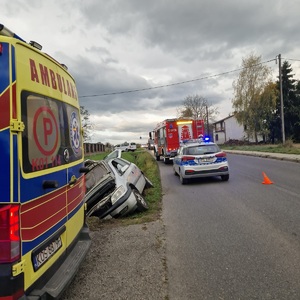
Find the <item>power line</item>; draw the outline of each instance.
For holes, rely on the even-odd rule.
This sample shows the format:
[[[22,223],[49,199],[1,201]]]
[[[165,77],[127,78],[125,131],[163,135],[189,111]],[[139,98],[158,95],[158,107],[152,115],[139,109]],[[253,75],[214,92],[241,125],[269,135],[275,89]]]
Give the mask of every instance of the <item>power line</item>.
[[[299,59],[293,59],[289,58],[285,58],[283,59],[294,61],[300,61]]]
[[[239,71],[250,68],[254,67],[271,62],[272,61],[276,61],[276,59],[271,59],[267,61],[266,61],[253,65],[249,67],[240,68],[233,70],[213,75],[201,77],[199,78],[188,80],[170,84],[163,85],[152,87],[139,89],[129,90],[117,92],[104,93],[100,94],[88,95],[79,96],[79,98],[89,98],[106,96],[124,94],[137,92],[151,90],[167,87],[173,86],[180,85],[197,81],[199,81],[207,79],[225,75]]]

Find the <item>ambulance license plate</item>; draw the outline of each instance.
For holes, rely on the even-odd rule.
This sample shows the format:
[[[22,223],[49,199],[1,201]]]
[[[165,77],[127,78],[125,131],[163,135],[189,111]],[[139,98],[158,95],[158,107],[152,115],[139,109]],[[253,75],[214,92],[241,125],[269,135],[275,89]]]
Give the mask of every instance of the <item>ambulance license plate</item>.
[[[33,263],[35,272],[36,271],[47,261],[49,260],[49,258],[53,256],[62,246],[62,242],[61,237],[59,237],[52,241],[38,253],[33,257]]]

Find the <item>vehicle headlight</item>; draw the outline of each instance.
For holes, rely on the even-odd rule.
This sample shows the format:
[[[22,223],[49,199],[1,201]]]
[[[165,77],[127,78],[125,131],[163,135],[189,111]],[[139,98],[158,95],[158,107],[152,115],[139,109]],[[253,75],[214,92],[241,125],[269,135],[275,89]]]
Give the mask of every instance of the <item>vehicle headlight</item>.
[[[118,201],[119,199],[120,198],[125,194],[126,190],[124,186],[121,186],[117,188],[113,194],[111,198],[112,205]]]

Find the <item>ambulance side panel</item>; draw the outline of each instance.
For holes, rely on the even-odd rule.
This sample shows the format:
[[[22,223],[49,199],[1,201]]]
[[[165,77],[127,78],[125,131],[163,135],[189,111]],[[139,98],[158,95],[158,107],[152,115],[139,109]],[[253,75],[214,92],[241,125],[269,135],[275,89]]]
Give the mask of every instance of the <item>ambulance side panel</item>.
[[[24,293],[31,296],[37,294],[45,299],[59,297],[64,287],[74,275],[90,246],[90,241],[85,221],[84,197],[85,191],[84,175],[79,171],[83,164],[83,150],[79,106],[76,88],[73,78],[55,61],[27,44],[12,39],[11,43],[2,43],[2,47],[11,51],[3,51],[6,55],[0,56],[0,66],[5,66],[5,71],[1,70],[0,74],[0,143],[1,167],[0,184],[1,194],[0,203],[12,203],[19,204],[21,248],[21,257],[19,261],[6,267],[11,269],[10,282],[5,274],[5,279],[11,293],[15,293],[14,286],[20,286],[22,281]]]

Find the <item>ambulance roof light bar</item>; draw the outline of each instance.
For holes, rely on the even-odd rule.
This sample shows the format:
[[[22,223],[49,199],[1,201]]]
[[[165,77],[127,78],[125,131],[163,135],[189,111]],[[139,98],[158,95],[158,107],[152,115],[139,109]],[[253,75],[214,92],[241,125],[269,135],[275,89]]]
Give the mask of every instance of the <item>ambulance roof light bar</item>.
[[[38,43],[34,41],[30,41],[29,44],[35,48],[39,49],[37,50],[42,50],[42,46]]]
[[[6,36],[8,37],[12,37],[20,40],[24,42],[27,42],[21,38],[17,35],[7,28],[2,24],[0,24],[0,35]]]

